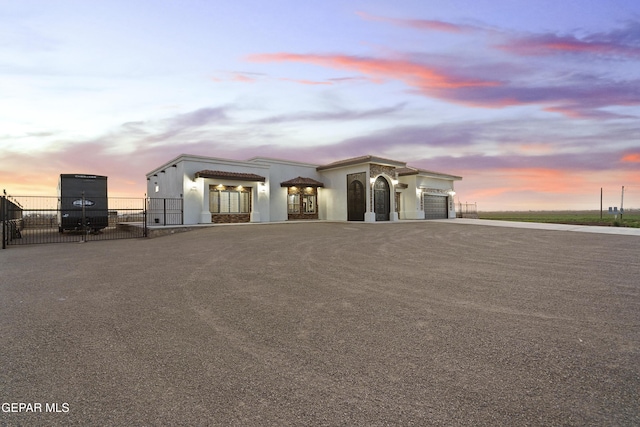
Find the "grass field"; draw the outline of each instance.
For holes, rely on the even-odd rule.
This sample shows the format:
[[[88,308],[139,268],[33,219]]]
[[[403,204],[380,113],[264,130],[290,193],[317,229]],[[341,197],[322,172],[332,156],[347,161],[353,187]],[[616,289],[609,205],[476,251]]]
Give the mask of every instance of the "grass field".
[[[478,212],[479,218],[483,219],[513,221],[552,223],[584,225],[611,226],[619,226],[640,228],[640,210],[632,210],[624,213],[622,220],[619,216],[610,215],[606,211],[602,213],[602,219],[600,211],[530,211],[498,212]]]

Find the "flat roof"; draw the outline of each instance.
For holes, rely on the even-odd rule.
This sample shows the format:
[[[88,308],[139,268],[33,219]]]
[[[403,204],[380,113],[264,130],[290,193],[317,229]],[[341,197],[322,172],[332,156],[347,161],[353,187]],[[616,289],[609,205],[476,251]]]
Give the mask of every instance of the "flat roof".
[[[445,178],[455,180],[462,180],[462,177],[428,170],[411,167],[405,167],[403,168],[399,168],[397,172],[399,176],[419,175],[426,176],[441,178]]]
[[[231,172],[223,171],[204,170],[196,172],[195,177],[198,178],[214,178],[232,180],[250,181],[265,182],[266,178],[257,174],[247,173]]]
[[[366,163],[370,163],[386,165],[390,165],[396,167],[406,167],[406,163],[398,161],[380,157],[369,155],[357,157],[342,160],[338,161],[325,165],[319,166],[316,168],[318,171],[360,164]]]

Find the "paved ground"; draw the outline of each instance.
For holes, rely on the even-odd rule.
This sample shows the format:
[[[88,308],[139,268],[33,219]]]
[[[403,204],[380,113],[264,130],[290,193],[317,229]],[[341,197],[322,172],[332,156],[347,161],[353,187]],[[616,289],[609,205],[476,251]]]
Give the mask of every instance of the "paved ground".
[[[161,238],[12,247],[0,253],[0,425],[367,425],[519,425],[640,425],[640,237],[434,222],[414,222],[393,224],[323,223],[213,227]],[[27,402],[35,412],[9,412]]]
[[[604,234],[626,235],[633,236],[640,236],[640,228],[604,226],[592,226],[568,224],[544,223],[509,221],[476,219],[460,218],[452,220],[436,220],[442,222],[450,222],[454,221],[458,224],[492,226],[496,227],[519,228],[537,229],[563,231]]]

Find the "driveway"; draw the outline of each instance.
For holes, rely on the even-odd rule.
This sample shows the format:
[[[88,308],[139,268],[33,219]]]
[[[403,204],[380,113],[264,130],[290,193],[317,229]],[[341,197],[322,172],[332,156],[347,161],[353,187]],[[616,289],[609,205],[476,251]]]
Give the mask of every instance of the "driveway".
[[[0,425],[221,425],[252,426],[503,425],[640,425],[640,237],[500,227],[449,222],[406,222],[383,224],[345,223],[303,223],[212,227],[160,238],[14,247],[0,252]]]

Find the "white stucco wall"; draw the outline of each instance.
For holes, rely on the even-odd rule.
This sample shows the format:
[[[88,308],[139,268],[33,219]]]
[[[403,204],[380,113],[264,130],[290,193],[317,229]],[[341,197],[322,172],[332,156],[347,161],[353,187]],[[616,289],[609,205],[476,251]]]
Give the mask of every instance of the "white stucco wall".
[[[323,179],[316,170],[317,165],[299,162],[286,161],[282,160],[265,158],[252,158],[248,162],[258,165],[265,165],[269,167],[269,175],[268,196],[270,200],[270,206],[269,208],[271,221],[285,221],[288,219],[287,206],[287,188],[280,185],[281,183],[300,176],[313,179],[324,183]],[[321,209],[323,202],[319,194],[317,202],[318,209]]]
[[[400,204],[401,208],[399,215],[400,219],[414,220],[417,219],[424,219],[424,212],[421,208],[420,199],[421,195],[421,191],[417,191],[417,183],[416,175],[411,175],[407,176],[403,176],[399,177],[399,182],[402,183],[407,184],[407,189],[402,191],[401,200]]]
[[[342,221],[346,221],[348,217],[347,192],[347,175],[355,173],[366,173],[365,183],[366,195],[366,200],[370,200],[369,169],[369,164],[360,164],[344,167],[320,171],[325,187],[323,190],[323,203],[325,206],[325,217],[327,220]],[[369,203],[367,203],[367,211],[369,211]]]

